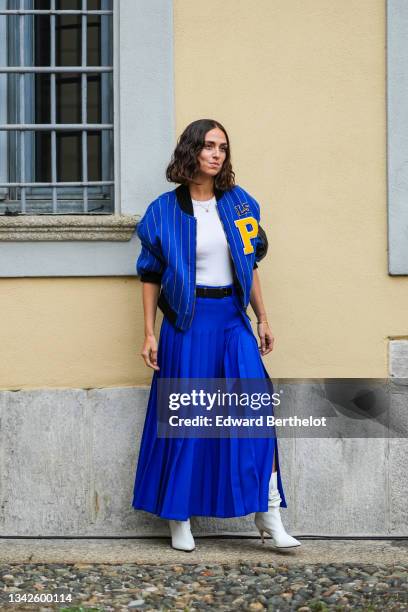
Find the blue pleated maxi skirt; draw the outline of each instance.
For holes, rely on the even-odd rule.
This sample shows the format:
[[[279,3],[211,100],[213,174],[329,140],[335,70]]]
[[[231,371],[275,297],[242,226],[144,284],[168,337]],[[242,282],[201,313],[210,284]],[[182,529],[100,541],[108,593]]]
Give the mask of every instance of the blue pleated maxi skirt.
[[[257,338],[254,334],[248,317],[242,308],[234,285],[226,285],[233,288],[233,295],[220,298],[196,297],[194,317],[190,328],[184,331],[178,330],[164,317],[162,321],[158,343],[158,363],[160,370],[153,373],[136,473],[132,506],[166,519],[185,520],[191,516],[236,517],[268,510],[268,491],[272,468],[274,452],[282,507],[287,507],[280,474],[277,438],[157,438],[156,394],[158,377],[175,378],[258,378],[269,377],[259,351]]]

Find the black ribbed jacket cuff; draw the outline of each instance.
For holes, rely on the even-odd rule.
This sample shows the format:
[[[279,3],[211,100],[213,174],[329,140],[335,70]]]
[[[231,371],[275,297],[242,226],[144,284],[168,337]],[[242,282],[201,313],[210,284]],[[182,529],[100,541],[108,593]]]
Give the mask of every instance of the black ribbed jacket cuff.
[[[162,274],[157,272],[149,271],[151,272],[146,272],[141,274],[139,279],[143,282],[148,282],[157,284],[161,285]]]

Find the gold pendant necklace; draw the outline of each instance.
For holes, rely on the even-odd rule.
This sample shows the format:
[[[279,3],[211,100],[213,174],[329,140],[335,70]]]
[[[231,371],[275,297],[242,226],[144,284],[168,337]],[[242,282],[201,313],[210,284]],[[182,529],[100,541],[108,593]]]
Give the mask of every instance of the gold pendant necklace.
[[[208,213],[209,211],[209,206],[207,207],[203,206],[205,205],[200,205],[205,211],[206,212]]]
[[[208,213],[209,212],[209,208],[211,203],[211,201],[209,202],[207,206],[205,206],[203,202],[195,201],[196,204],[202,208]]]

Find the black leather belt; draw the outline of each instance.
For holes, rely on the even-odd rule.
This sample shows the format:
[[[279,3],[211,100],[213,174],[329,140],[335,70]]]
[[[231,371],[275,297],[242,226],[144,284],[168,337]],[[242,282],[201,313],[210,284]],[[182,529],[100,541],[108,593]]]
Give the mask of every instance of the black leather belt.
[[[220,298],[232,295],[232,287],[204,287],[200,286],[200,287],[196,286],[196,296],[201,297]]]

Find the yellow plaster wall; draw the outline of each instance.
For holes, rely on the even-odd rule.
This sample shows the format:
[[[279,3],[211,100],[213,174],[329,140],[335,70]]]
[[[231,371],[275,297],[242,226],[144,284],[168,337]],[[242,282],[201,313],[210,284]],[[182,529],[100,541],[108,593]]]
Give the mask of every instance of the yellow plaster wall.
[[[381,0],[232,0],[197,2],[174,0],[176,124],[178,135],[189,121],[202,117],[216,117],[229,131],[237,181],[258,199],[262,208],[262,220],[270,241],[269,253],[260,266],[264,299],[276,340],[276,348],[264,361],[272,377],[366,377],[387,375],[387,338],[408,336],[408,277],[389,277],[387,270],[385,51],[385,2]],[[0,284],[2,315],[0,323],[1,349],[0,388],[129,386],[149,383],[152,374],[139,357],[143,328],[141,289],[137,278],[3,279]],[[157,330],[162,317],[159,312]]]

